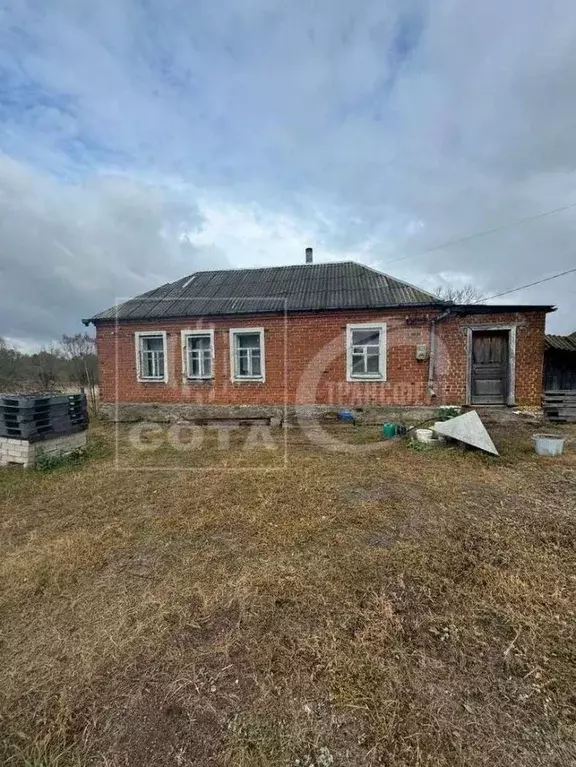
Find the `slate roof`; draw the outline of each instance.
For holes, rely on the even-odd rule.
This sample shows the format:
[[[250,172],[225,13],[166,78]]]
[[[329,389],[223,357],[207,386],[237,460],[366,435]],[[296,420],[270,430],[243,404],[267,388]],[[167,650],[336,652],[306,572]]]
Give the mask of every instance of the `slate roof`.
[[[563,351],[576,352],[576,332],[568,336],[556,335],[546,335],[545,338],[546,346],[556,350]]]
[[[131,299],[118,307],[113,307],[83,321],[85,323],[118,319],[127,320],[268,313],[282,311],[307,311],[414,306],[448,305],[430,293],[378,271],[354,262],[338,262],[262,268],[197,272]]]

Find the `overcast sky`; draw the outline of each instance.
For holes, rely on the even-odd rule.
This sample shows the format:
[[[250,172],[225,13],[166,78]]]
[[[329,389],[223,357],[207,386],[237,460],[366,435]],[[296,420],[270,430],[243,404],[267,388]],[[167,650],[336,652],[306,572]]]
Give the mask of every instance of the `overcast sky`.
[[[200,269],[301,263],[305,245],[314,245],[316,260],[355,259],[431,290],[440,284],[473,282],[488,295],[576,266],[576,208],[421,255],[439,244],[576,203],[576,4],[571,0],[369,0],[360,4],[351,0],[99,0],[0,0],[0,334],[24,344],[39,343],[82,329],[80,319],[132,295]],[[547,321],[552,332],[576,331],[576,273],[500,300],[557,304],[560,310]]]

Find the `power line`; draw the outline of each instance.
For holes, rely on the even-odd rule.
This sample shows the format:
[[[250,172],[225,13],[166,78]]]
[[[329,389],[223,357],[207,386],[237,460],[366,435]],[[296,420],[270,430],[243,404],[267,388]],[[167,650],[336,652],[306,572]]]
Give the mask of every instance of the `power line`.
[[[498,226],[490,229],[484,230],[465,236],[444,242],[422,251],[407,255],[382,264],[386,266],[397,263],[414,257],[418,257],[427,254],[455,245],[470,241],[479,238],[510,228],[517,226],[561,212],[576,208],[576,203],[538,213],[534,215]]]
[[[522,290],[526,288],[535,286],[548,281],[576,272],[576,267],[538,280],[522,285],[513,289],[508,290],[489,296],[483,297],[471,303],[477,303],[489,300]]]

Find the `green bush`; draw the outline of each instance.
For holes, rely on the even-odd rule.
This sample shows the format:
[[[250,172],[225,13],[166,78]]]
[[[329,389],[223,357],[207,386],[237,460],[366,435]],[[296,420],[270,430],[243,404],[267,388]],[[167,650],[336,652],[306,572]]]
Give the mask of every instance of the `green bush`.
[[[440,406],[438,409],[437,420],[441,421],[445,421],[450,419],[456,417],[461,414],[461,408],[458,406]]]
[[[83,448],[79,448],[66,454],[40,453],[36,456],[35,465],[35,469],[39,471],[51,471],[62,468],[67,467],[77,466],[84,462],[88,457],[88,451]]]

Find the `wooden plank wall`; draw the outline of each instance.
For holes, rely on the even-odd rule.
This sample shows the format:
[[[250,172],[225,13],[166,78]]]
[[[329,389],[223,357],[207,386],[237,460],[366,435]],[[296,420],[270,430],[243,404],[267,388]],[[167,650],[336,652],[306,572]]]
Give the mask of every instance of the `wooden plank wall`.
[[[576,389],[574,390],[548,390],[544,392],[543,401],[543,408],[545,416],[550,420],[555,421],[576,422]]]
[[[549,349],[545,351],[544,368],[544,391],[576,391],[576,352],[563,351],[553,349]]]

